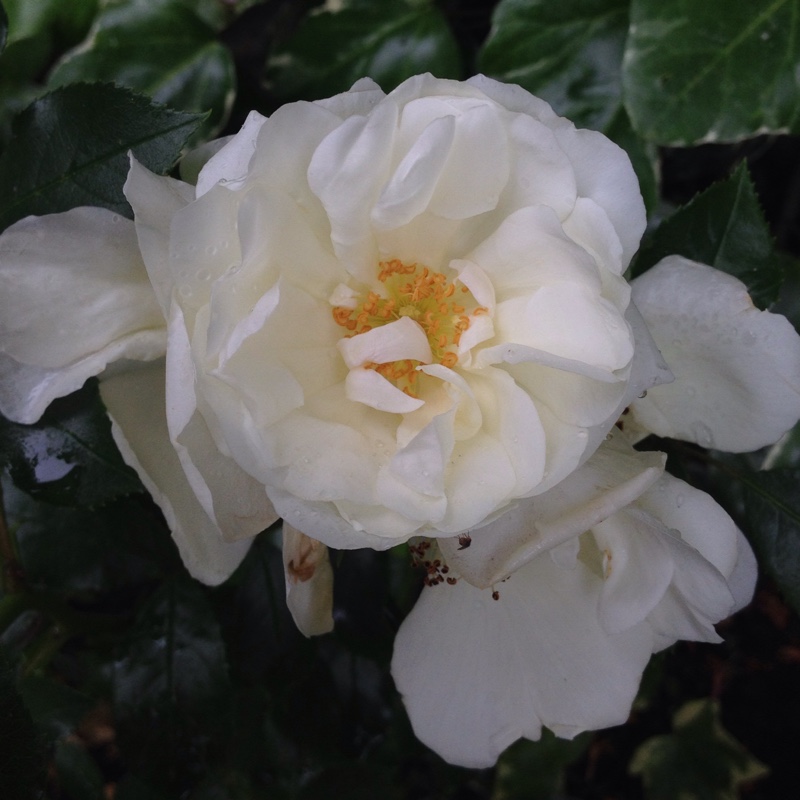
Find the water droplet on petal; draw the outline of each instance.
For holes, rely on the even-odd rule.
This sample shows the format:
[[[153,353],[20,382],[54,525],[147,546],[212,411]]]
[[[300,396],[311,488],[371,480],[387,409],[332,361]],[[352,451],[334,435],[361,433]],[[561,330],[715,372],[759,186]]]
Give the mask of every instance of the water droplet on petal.
[[[685,499],[684,495],[680,494],[678,494],[676,498],[676,505],[679,509],[684,503]]]
[[[638,396],[638,399],[644,399],[647,395],[647,390],[643,390]]]
[[[697,443],[704,447],[713,447],[713,435],[711,430],[708,426],[701,422],[696,422],[691,427],[691,432]]]

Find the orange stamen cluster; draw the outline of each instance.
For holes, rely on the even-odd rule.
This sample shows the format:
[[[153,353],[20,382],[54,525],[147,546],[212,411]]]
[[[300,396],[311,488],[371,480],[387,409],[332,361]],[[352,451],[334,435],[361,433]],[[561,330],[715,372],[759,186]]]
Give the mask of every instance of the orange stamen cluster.
[[[458,356],[455,351],[463,333],[470,325],[470,317],[489,313],[486,308],[478,306],[466,286],[460,287],[460,294],[469,295],[462,298],[463,304],[454,299],[458,288],[444,274],[416,264],[405,264],[397,259],[379,263],[378,280],[386,286],[386,296],[370,291],[360,305],[353,309],[339,306],[333,308],[333,317],[336,323],[348,331],[348,336],[355,336],[406,316],[417,322],[423,329],[428,339],[434,362],[452,368],[457,364]],[[409,358],[389,363],[365,365],[397,384],[408,394],[415,396],[413,389],[417,378],[417,368],[421,362]]]

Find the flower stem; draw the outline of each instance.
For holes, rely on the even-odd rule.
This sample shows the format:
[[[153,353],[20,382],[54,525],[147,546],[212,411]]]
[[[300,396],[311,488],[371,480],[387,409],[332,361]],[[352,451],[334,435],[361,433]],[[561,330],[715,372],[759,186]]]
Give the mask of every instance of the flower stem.
[[[15,542],[6,522],[3,501],[2,487],[0,483],[0,588],[5,596],[21,594],[25,589],[23,577],[24,573],[17,557]]]

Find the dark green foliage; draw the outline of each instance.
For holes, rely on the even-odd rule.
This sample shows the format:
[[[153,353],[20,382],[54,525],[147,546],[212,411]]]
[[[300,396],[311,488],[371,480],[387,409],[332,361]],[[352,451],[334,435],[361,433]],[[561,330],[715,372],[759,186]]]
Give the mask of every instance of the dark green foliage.
[[[637,257],[633,270],[635,274],[640,274],[667,255],[676,254],[707,264],[742,280],[748,288],[754,303],[761,308],[769,306],[777,299],[783,279],[783,257],[775,251],[774,243],[762,212],[746,167],[742,164],[728,180],[716,184],[669,217],[645,242]]]
[[[104,84],[79,84],[59,89],[36,101],[19,116],[13,127],[13,138],[0,160],[0,230],[26,215],[53,213],[84,205],[101,206],[130,217],[132,212],[121,191],[129,165],[129,152],[155,173],[164,173],[172,167],[186,141],[202,119],[203,115],[179,112],[160,106],[127,90]]]

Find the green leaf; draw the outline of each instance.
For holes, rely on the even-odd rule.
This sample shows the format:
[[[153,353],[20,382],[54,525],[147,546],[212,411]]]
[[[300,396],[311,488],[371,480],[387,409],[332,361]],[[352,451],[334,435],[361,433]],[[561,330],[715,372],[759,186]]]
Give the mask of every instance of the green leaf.
[[[657,206],[659,199],[658,155],[656,148],[643,140],[633,131],[630,121],[624,108],[620,106],[616,114],[607,124],[603,132],[613,141],[627,152],[639,181],[640,189],[647,211],[652,212]]]
[[[743,515],[742,524],[757,555],[759,563],[774,580],[790,605],[800,613],[800,491],[800,469],[779,469],[755,472],[732,465],[731,460],[726,460],[722,472],[737,479]]]
[[[186,760],[193,769],[202,762],[213,733],[223,742],[228,735],[231,686],[228,678],[226,653],[219,626],[202,587],[188,577],[180,576],[160,587],[141,610],[127,639],[122,645],[113,671],[114,715],[119,724],[120,735],[136,763],[132,765],[146,779],[172,774]]]
[[[501,0],[494,13],[491,33],[480,55],[480,70],[493,77],[519,85],[550,103],[558,113],[565,116],[580,126],[603,130],[611,123],[621,107],[621,75],[623,51],[628,27],[628,0],[561,0],[555,3],[550,0]]]
[[[348,800],[374,800],[379,797],[383,800],[400,800],[402,796],[395,782],[394,776],[377,765],[364,764],[353,761],[333,765],[319,772],[306,782],[297,796],[298,800],[328,800],[335,797],[344,798]]]
[[[636,751],[630,765],[631,772],[642,776],[647,800],[736,800],[740,796],[736,788],[744,781],[752,780],[766,773],[767,769],[721,726],[717,702],[711,699],[690,701],[675,714],[673,733],[650,738]]]
[[[235,83],[235,70],[231,54],[216,38],[216,34],[186,3],[179,0],[117,0],[105,7],[97,18],[85,41],[63,57],[51,73],[49,83],[54,87],[82,81],[98,81],[113,82],[148,95],[157,102],[185,111],[210,113],[201,127],[202,135],[211,135],[223,125],[233,98]]]
[[[153,171],[162,174],[169,170],[178,157],[183,145],[202,119],[202,115],[179,112],[160,106],[125,89],[103,84],[79,84],[57,90],[36,101],[19,116],[13,129],[14,137],[0,159],[0,230],[26,215],[54,213],[82,205],[102,206],[132,218],[132,213],[122,191],[129,165],[127,152],[132,151],[138,160]]]
[[[764,469],[775,469],[800,468],[800,423],[799,423],[776,443],[770,450],[764,461]]]
[[[636,130],[646,138],[664,145],[736,140],[761,133],[796,131],[800,120],[800,86],[795,75],[800,57],[800,16],[797,0],[749,0],[745,2],[711,3],[692,0],[632,0],[631,25],[625,56],[623,75],[625,103]]]
[[[54,57],[77,42],[85,35],[97,10],[98,0],[39,0],[3,0],[8,17],[8,47],[3,56],[0,80],[5,84],[32,81],[38,78]]]
[[[171,540],[168,530],[145,495],[124,498],[98,509],[64,508],[36,501],[4,479],[3,491],[8,523],[15,536],[19,560],[24,571],[26,587],[47,592],[62,592],[72,596],[111,590],[126,586],[143,584],[178,567],[177,550]]]
[[[550,800],[563,792],[563,773],[565,768],[580,757],[586,749],[591,739],[589,734],[582,735],[572,740],[559,739],[545,728],[542,738],[537,741],[521,740],[514,744],[502,755],[498,764],[495,788],[492,800]]]
[[[15,685],[15,666],[8,652],[0,645],[0,797],[16,800],[33,800],[41,796],[40,791],[44,783],[45,769],[43,748],[30,715]]]
[[[104,780],[97,764],[81,744],[67,740],[61,740],[56,743],[54,759],[58,783],[66,796],[83,800],[103,800],[103,790]]]
[[[637,257],[633,270],[635,274],[640,274],[667,255],[676,254],[707,264],[738,278],[745,283],[755,304],[764,309],[777,299],[783,276],[781,257],[775,251],[774,244],[744,163],[730,178],[715,185],[696,197],[666,220],[647,241]]]
[[[339,11],[324,11],[307,17],[296,32],[270,59],[266,76],[268,88],[281,100],[317,99],[348,90],[355,81],[366,76],[372,78],[387,92],[414,74],[430,72],[441,78],[461,78],[461,65],[457,44],[444,18],[431,2],[409,2],[405,0],[386,0],[386,2],[346,7]]]
[[[110,423],[93,381],[80,391],[54,401],[39,422],[33,425],[22,425],[0,418],[0,465],[7,466],[14,483],[32,496],[58,505],[77,506],[100,505],[114,498],[143,490],[136,473],[123,462],[111,435]]]
[[[8,18],[5,9],[0,2],[0,54],[2,54],[6,44],[8,32]]]
[[[50,740],[55,740],[71,734],[92,707],[92,699],[80,692],[62,683],[37,675],[29,675],[20,682],[19,691],[34,722]]]

